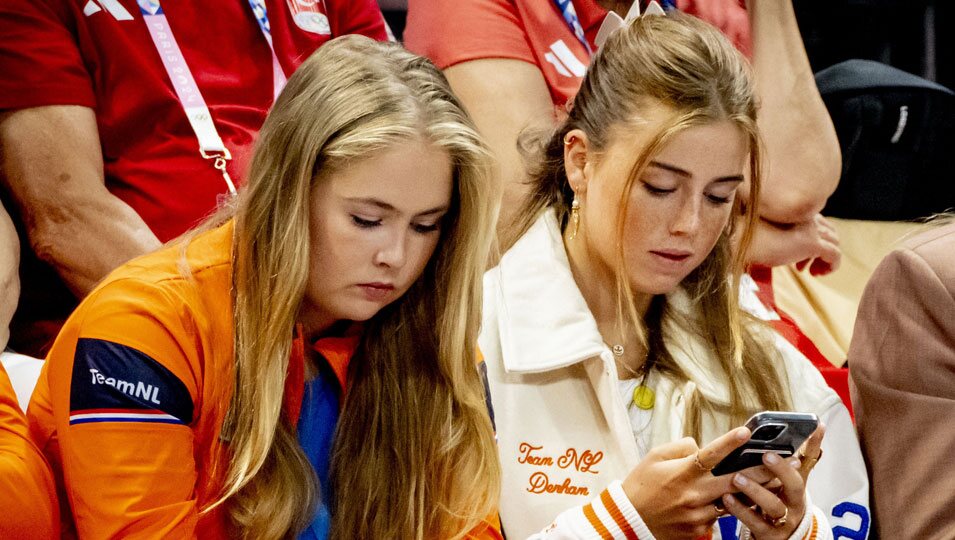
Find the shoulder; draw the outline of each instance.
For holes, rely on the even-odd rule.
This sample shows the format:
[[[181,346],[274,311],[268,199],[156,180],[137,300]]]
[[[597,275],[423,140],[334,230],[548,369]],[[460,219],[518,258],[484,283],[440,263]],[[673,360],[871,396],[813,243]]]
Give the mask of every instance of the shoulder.
[[[191,303],[188,297],[196,298],[209,295],[220,297],[230,292],[232,266],[232,225],[230,221],[224,225],[198,234],[189,239],[171,244],[149,254],[136,258],[113,271],[91,294],[88,303],[92,306],[121,299],[128,295],[139,296],[157,301],[155,308],[163,307],[162,297],[173,300],[176,305]]]
[[[69,380],[76,370],[97,359],[112,358],[131,366],[157,372],[164,378],[170,374],[187,383],[192,394],[198,375],[205,371],[198,364],[212,357],[211,353],[231,346],[231,334],[227,334],[231,313],[231,267],[230,263],[231,234],[223,235],[221,228],[198,236],[188,246],[174,245],[135,260],[119,268],[89,295],[69,318],[48,357],[61,379]],[[219,335],[219,340],[210,339],[210,334]]]
[[[873,274],[869,285],[892,287],[926,280],[937,281],[951,295],[955,295],[955,222],[922,233],[906,241],[886,257]]]

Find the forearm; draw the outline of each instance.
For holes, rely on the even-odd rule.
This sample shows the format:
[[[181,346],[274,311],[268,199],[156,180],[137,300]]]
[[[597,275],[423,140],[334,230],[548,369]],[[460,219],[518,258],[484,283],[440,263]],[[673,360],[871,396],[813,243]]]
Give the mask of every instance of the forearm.
[[[31,244],[38,257],[52,265],[74,293],[81,298],[111,271],[129,260],[158,248],[161,244],[139,215],[130,207],[104,190],[103,192],[85,195],[75,194],[68,208],[48,208],[34,216],[28,229]]]
[[[0,351],[4,350],[9,337],[9,331],[8,326],[18,304],[19,292],[19,279],[18,275],[19,257],[19,242],[12,222],[1,204],[0,206]]]
[[[0,144],[3,178],[18,205],[32,247],[39,257],[53,266],[77,295],[82,297],[106,274],[127,260],[156,248],[161,244],[135,211],[105,188],[102,157],[94,112],[89,108],[74,106],[50,106],[15,111],[0,118]]]
[[[552,128],[555,120],[553,106],[547,85],[538,67],[518,60],[498,59],[485,59],[466,62],[448,68],[445,72],[454,91],[459,97],[492,151],[496,162],[496,172],[502,186],[502,204],[498,227],[499,234],[507,231],[529,190],[526,166],[518,147],[518,139],[525,130]]]
[[[769,220],[782,223],[796,223],[809,220],[823,208],[826,200],[836,188],[841,172],[841,155],[834,127],[816,86],[813,74],[802,42],[791,0],[761,1],[747,0],[752,32],[753,56],[757,88],[761,102],[758,122],[765,145],[765,165],[764,186],[760,203],[760,214]]]

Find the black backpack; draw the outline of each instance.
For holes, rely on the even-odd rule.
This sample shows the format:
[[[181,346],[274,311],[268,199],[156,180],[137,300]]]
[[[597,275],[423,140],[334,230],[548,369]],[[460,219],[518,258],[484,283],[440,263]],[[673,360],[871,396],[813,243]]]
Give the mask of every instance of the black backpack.
[[[955,162],[947,161],[955,157],[955,94],[948,88],[881,63],[865,60],[848,60],[816,73],[817,85],[834,123],[842,151],[843,167],[840,183],[822,211],[827,216],[873,220],[912,220],[955,208]]]

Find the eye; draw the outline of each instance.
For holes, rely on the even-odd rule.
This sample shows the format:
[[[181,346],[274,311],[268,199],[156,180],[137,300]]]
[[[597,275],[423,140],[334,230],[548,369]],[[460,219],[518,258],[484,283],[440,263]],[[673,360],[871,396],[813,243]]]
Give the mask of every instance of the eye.
[[[440,230],[441,222],[439,221],[432,224],[412,224],[412,229],[416,232],[420,234],[426,234]]]
[[[367,220],[355,215],[351,215],[354,224],[360,228],[366,229],[376,227],[381,224],[381,220]]]
[[[722,205],[730,203],[732,199],[731,196],[722,197],[711,194],[707,194],[706,197],[712,204],[717,205]]]
[[[675,187],[671,189],[657,187],[647,182],[643,182],[643,186],[646,191],[650,194],[654,196],[661,197],[665,196],[676,191]]]

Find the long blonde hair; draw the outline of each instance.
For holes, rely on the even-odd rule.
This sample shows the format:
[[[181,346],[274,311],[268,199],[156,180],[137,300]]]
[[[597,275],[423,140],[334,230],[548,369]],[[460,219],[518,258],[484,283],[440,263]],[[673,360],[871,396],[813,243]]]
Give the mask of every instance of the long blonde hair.
[[[500,472],[476,358],[482,274],[497,213],[497,187],[492,185],[487,151],[442,74],[429,62],[396,46],[348,35],[329,42],[299,67],[277,100],[260,133],[246,182],[235,209],[234,268],[235,387],[220,438],[229,442],[229,458],[218,503],[225,505],[238,537],[261,539],[294,537],[310,523],[320,497],[316,476],[297,441],[295,427],[281,411],[293,334],[309,274],[309,201],[313,186],[342,168],[402,142],[422,138],[449,153],[453,166],[453,196],[437,248],[423,274],[404,296],[365,322],[362,340],[350,365],[349,386],[335,438],[329,487],[333,538],[460,538],[496,508]]]
[[[664,17],[656,16],[640,17],[613,35],[596,54],[566,120],[545,140],[524,137],[520,144],[532,160],[532,188],[519,221],[504,245],[512,243],[549,207],[555,210],[562,227],[566,227],[574,194],[565,175],[563,140],[567,133],[578,128],[587,134],[590,147],[598,157],[612,139],[645,128],[640,120],[642,109],[661,105],[674,112],[673,119],[653,136],[634,162],[619,202],[618,238],[622,238],[628,195],[635,180],[640,178],[651,159],[674,136],[687,128],[725,120],[737,126],[748,140],[750,193],[747,205],[737,196],[732,219],[709,256],[680,284],[698,308],[699,317],[680,317],[663,296],[655,296],[645,317],[638,316],[624,263],[622,241],[617,242],[616,287],[621,321],[630,319],[648,349],[647,364],[680,381],[689,379],[667,350],[664,338],[667,323],[676,324],[700,337],[720,364],[730,389],[729,411],[699,395],[689,396],[686,433],[700,438],[702,411],[725,412],[732,422],[740,423],[758,409],[787,409],[791,401],[775,350],[763,340],[758,322],[739,308],[739,282],[744,269],[744,258],[758,217],[756,208],[761,186],[760,142],[756,125],[757,102],[747,62],[715,28],[692,17],[675,14]]]

